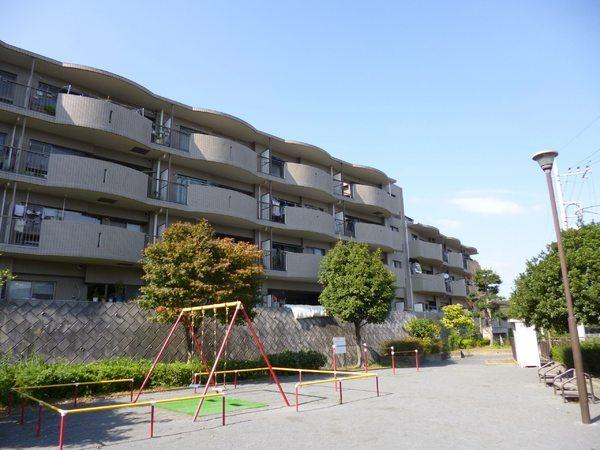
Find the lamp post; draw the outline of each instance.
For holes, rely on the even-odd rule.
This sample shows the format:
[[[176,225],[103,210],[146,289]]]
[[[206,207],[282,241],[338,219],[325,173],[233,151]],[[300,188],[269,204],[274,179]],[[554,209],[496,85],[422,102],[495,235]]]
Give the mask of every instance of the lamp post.
[[[532,159],[537,162],[545,173],[549,194],[560,262],[564,291],[566,299],[568,318],[568,325],[577,384],[582,423],[587,424],[591,423],[586,385],[583,367],[583,363],[574,310],[570,289],[566,260],[562,240],[554,191],[551,176],[551,171],[554,160],[559,153],[552,150],[547,150],[535,154]]]

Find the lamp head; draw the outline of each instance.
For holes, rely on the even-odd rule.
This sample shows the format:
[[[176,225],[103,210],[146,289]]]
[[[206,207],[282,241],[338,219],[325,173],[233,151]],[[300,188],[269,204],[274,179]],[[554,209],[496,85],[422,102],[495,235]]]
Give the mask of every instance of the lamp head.
[[[544,171],[551,170],[553,165],[554,159],[558,156],[558,152],[553,150],[544,150],[533,155],[532,159],[537,162]]]

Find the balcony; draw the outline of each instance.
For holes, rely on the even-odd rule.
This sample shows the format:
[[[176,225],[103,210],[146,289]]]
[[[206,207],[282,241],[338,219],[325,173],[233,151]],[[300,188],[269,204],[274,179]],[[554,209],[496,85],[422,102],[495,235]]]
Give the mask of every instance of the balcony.
[[[17,83],[16,81],[0,76],[0,105],[8,105],[33,111],[49,115],[54,116],[56,112],[57,98],[58,94],[49,89],[29,87],[25,85]]]
[[[358,184],[353,184],[353,193],[352,197],[356,203],[372,206],[388,211],[391,213],[399,213],[400,207],[395,198],[390,195],[388,191],[374,186]]]
[[[454,297],[466,297],[467,295],[467,287],[466,282],[463,278],[459,280],[454,280],[450,282],[450,290],[449,294]]]
[[[284,166],[284,173],[283,177],[288,184],[310,188],[317,189],[331,195],[333,188],[333,181],[330,173],[315,167],[309,165],[296,163],[286,162]]]
[[[147,178],[147,197],[156,200],[184,205],[188,205],[188,186],[184,184],[170,181],[165,179],[156,178],[155,176]]]
[[[94,223],[58,220],[34,220],[15,217],[3,217],[0,229],[0,241],[3,245],[3,252],[12,253],[19,253],[72,258],[79,258],[92,261],[117,261],[131,263],[136,263],[141,259],[145,241],[145,233],[133,231],[118,227]]]
[[[423,293],[440,294],[447,294],[447,287],[443,275],[439,274],[434,275],[432,274],[412,274],[412,286],[414,291]]]
[[[194,212],[200,212],[207,217],[214,216],[226,216],[229,218],[238,218],[250,222],[256,223],[257,214],[256,199],[248,195],[233,190],[208,185],[191,185],[187,187],[187,201],[188,209]]]
[[[79,126],[104,131],[128,138],[143,144],[150,142],[152,134],[152,122],[143,116],[140,109],[132,109],[106,100],[67,94],[59,94],[56,109],[56,120],[60,123]]]
[[[165,126],[161,126],[156,124],[152,124],[152,130],[151,141],[154,143],[186,152],[190,151],[191,134],[174,129]]]
[[[462,253],[454,252],[447,252],[447,262],[446,260],[447,265],[451,267],[456,268],[463,270],[466,270],[466,262],[464,258]]]
[[[334,222],[333,216],[322,211],[310,208],[273,205],[261,202],[259,209],[259,219],[270,221],[273,225],[284,229],[295,230],[312,234],[325,234],[331,236],[332,232],[332,225]]]
[[[264,259],[264,263],[266,274],[269,278],[292,279],[308,281],[317,281],[322,256],[313,254],[288,252],[274,250],[269,252],[265,252]]]
[[[421,239],[410,239],[409,244],[410,257],[424,260],[438,262],[443,262],[442,245],[440,244],[432,243],[420,240]]]
[[[257,160],[257,155],[253,150],[246,146],[234,141],[216,136],[213,136],[199,133],[195,133],[191,135],[190,155],[194,157],[205,160],[228,165],[233,165],[256,174]]]
[[[355,228],[355,237],[357,241],[365,242],[374,246],[384,248],[391,250],[402,248],[401,238],[401,234],[394,231],[388,227],[381,225],[360,222],[356,222],[354,226]]]

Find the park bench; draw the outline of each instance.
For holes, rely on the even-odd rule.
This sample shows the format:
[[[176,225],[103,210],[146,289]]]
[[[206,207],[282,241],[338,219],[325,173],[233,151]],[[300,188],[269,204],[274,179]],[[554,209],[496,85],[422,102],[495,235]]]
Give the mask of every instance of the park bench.
[[[574,369],[570,369],[557,376],[553,382],[553,389],[555,394],[560,393],[565,403],[570,399],[579,399],[579,394],[576,381],[576,374]],[[584,373],[585,380],[588,385],[587,392],[588,397],[592,403],[596,403],[597,400],[594,393],[592,378],[588,373]]]
[[[555,378],[566,371],[567,369],[563,364],[554,361],[550,361],[538,368],[538,378],[540,382],[544,382],[548,386],[552,386]]]

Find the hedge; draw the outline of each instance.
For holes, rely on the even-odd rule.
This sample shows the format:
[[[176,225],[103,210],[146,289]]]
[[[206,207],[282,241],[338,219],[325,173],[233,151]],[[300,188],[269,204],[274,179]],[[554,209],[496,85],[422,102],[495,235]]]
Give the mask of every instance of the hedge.
[[[438,339],[407,337],[396,340],[389,340],[382,342],[380,349],[380,353],[386,357],[390,356],[390,347],[393,346],[396,353],[400,352],[413,351],[417,349],[421,355],[426,354],[433,354],[442,352],[443,346],[442,341]]]
[[[70,383],[125,378],[133,378],[135,387],[140,386],[153,361],[148,359],[115,358],[84,364],[69,363],[65,362],[47,363],[37,356],[18,361],[5,357],[0,359],[0,404],[6,404],[8,393],[11,387]],[[179,387],[189,385],[194,373],[207,370],[200,362],[194,361],[190,363],[178,362],[158,364],[148,386],[149,388],[164,387]],[[282,353],[269,355],[269,359],[274,366],[297,368],[317,369],[325,365],[327,359],[321,353],[310,350],[295,352],[287,351]],[[128,390],[129,384],[111,384],[79,386],[79,395],[95,395]],[[70,398],[73,394],[73,387],[62,387],[35,391],[37,397],[47,400],[56,400]],[[219,369],[240,369],[264,367],[262,357],[251,360],[230,360],[218,363]],[[264,371],[240,374],[240,378],[248,378],[264,375]]]
[[[596,376],[600,376],[600,339],[590,339],[581,342],[581,350],[583,359],[584,369],[586,372]],[[574,366],[571,348],[569,342],[561,345],[553,347],[551,352],[553,360],[563,363],[568,367],[574,367]]]

